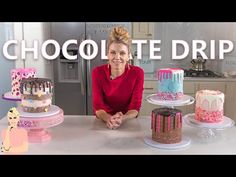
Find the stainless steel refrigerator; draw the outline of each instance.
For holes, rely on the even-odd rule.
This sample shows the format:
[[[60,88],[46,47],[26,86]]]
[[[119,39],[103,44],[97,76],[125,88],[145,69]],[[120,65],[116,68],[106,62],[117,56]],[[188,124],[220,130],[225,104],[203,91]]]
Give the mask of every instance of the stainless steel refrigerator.
[[[112,22],[62,22],[52,22],[51,25],[51,37],[59,43],[61,48],[65,41],[72,39],[76,39],[79,43],[76,45],[68,45],[67,52],[71,55],[76,55],[79,57],[75,60],[69,60],[63,55],[61,50],[59,57],[55,60],[53,64],[54,74],[54,94],[55,104],[61,107],[66,115],[92,115],[92,92],[91,73],[93,68],[100,65],[107,63],[107,60],[101,60],[101,40],[107,40],[109,35],[110,29],[115,26],[120,25],[124,26],[128,29],[131,35],[131,23],[127,22],[120,22],[116,23]],[[98,46],[98,53],[96,57],[91,60],[87,60],[81,57],[79,51],[79,46],[81,42],[86,39],[90,39],[96,42]],[[85,54],[89,47],[88,44],[85,48]],[[91,45],[90,48],[92,50]]]

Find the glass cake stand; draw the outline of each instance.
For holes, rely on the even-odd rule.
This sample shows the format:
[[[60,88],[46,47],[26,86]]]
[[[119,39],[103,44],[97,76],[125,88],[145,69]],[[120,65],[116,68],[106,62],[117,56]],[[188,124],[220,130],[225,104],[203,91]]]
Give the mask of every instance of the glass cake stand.
[[[172,100],[174,101],[168,100],[162,100],[158,99],[157,94],[151,94],[146,97],[146,101],[154,105],[157,105],[165,107],[173,108],[176,106],[184,106],[193,104],[195,100],[194,98],[188,95],[183,95],[183,97],[181,99],[177,100]],[[152,139],[150,134],[150,136],[146,136],[144,139],[144,142],[148,145],[156,148],[170,150],[175,150],[184,148],[188,147],[191,143],[191,139],[183,134],[182,139],[179,143],[167,144],[159,143],[153,140]]]
[[[28,129],[28,139],[30,143],[39,143],[49,141],[51,140],[51,136],[50,132],[47,131],[47,128],[56,126],[62,123],[64,119],[64,113],[62,109],[55,105],[52,105],[48,111],[49,112],[35,113],[31,113],[25,112],[19,107],[17,108],[20,114],[20,120],[18,126],[23,128]]]
[[[158,99],[157,94],[151,94],[146,97],[146,101],[152,104],[157,105],[168,107],[174,108],[176,106],[181,106],[190,105],[194,103],[195,99],[192,97],[188,95],[183,95],[183,96],[181,99],[177,100],[162,100]]]
[[[186,124],[187,124],[190,126],[197,128],[201,129],[200,130],[198,133],[198,136],[203,140],[212,140],[216,138],[217,136],[217,130],[224,130],[227,128],[233,127],[235,123],[232,119],[225,116],[224,117],[222,122],[216,123],[204,123],[199,121],[195,119],[195,115],[196,114],[192,113],[184,116],[183,118]]]
[[[2,99],[12,101],[21,101],[21,97],[19,96],[15,96],[10,93],[12,92],[7,92],[3,94],[2,95]]]

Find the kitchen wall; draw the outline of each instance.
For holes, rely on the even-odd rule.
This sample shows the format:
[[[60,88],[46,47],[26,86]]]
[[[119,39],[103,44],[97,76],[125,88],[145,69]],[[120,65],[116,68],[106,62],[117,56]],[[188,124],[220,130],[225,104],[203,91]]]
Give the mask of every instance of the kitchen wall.
[[[13,68],[15,64],[14,61],[9,60],[4,57],[2,52],[0,52],[0,94],[2,97],[2,94],[7,92],[11,90],[11,80],[9,71]],[[8,40],[11,39],[13,39],[13,24],[11,23],[0,23],[0,48],[2,49],[3,44]],[[4,100],[1,97],[0,100],[0,119],[4,117],[9,109],[12,107],[16,106],[15,102]],[[11,52],[15,52],[13,50],[13,48],[9,48],[9,53]],[[9,73],[7,76],[6,73]]]
[[[149,61],[149,66],[145,63],[145,59],[149,59],[149,54],[148,47],[144,48],[144,55],[143,57],[144,61],[143,68],[147,67],[152,68],[146,71],[150,72],[159,68],[168,67],[180,67],[185,69],[189,69],[192,66],[190,62],[192,61],[191,54],[192,56],[191,48],[192,50],[191,44],[192,40],[204,40],[207,44],[207,48],[205,52],[207,56],[209,56],[210,48],[210,40],[216,40],[216,60],[207,60],[206,64],[206,68],[218,72],[220,72],[236,70],[236,48],[230,53],[225,55],[225,59],[221,60],[217,59],[218,57],[218,40],[229,40],[233,42],[235,47],[236,43],[236,23],[204,22],[205,23],[195,22],[188,23],[186,22],[167,22],[169,23],[164,22],[160,23],[158,21],[155,25],[154,39],[162,41],[160,46],[161,50],[160,54],[163,58],[160,60],[154,60],[150,63]],[[189,55],[185,59],[179,60],[172,60],[172,45],[171,47],[172,40],[182,40],[186,41],[189,45],[190,49]],[[178,48],[178,52],[180,52],[181,48]]]

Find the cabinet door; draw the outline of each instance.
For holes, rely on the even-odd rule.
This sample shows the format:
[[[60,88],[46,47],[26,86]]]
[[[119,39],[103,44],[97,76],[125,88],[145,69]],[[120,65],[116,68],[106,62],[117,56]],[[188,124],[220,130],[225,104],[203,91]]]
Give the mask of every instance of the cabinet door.
[[[225,116],[226,116],[234,120],[235,122],[236,120],[236,106],[235,108],[236,100],[236,95],[235,91],[236,87],[236,83],[229,83],[229,81],[226,85],[225,99],[224,110]]]
[[[137,22],[133,23],[133,38],[144,39],[152,39],[154,36],[154,23],[140,22]]]
[[[194,103],[190,105],[178,106],[174,108],[179,109],[182,111],[183,116],[187,114],[190,114],[195,112],[195,101]],[[193,97],[194,98],[195,98],[195,94],[188,94],[188,95]]]
[[[225,86],[226,88],[225,82],[206,82],[208,83],[204,82],[199,82],[197,89],[198,90],[206,89],[211,90],[218,90],[224,93],[225,93]]]
[[[157,93],[157,81],[144,81],[144,93],[147,93],[152,94]]]
[[[153,109],[158,108],[161,106],[150,104],[152,103],[147,102],[145,98],[149,95],[151,94],[143,94],[142,104],[139,115],[142,116],[151,116],[151,113]]]

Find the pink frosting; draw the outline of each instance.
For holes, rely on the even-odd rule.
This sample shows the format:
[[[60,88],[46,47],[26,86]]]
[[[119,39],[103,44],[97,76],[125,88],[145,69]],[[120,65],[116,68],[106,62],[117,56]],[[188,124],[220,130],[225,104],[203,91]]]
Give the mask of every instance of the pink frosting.
[[[199,107],[196,107],[195,112],[195,119],[202,122],[211,123],[215,123],[223,121],[223,110],[213,111],[208,111],[204,110]]]
[[[165,126],[163,127],[162,128],[163,130],[162,131],[164,132],[173,130],[177,128],[181,128],[182,126],[182,113],[177,113],[176,116],[176,122],[174,123],[175,122],[170,120],[173,119],[171,116],[169,116],[165,118],[167,122],[167,127]],[[152,112],[151,125],[151,129],[155,131],[156,132],[161,132],[161,118],[162,119],[160,115],[156,115],[153,113]],[[163,129],[163,128],[165,127],[165,129]]]
[[[33,73],[31,72],[36,72],[36,69],[34,68],[15,68],[17,69],[12,69],[11,72],[11,74],[20,73],[17,75],[21,75],[19,76],[24,77],[24,74]]]
[[[164,68],[157,71],[157,76],[158,80],[162,80],[164,76],[167,80],[168,78],[172,78],[172,76],[173,72],[171,71],[174,71],[183,70],[179,68]]]
[[[15,96],[19,96],[21,95],[20,92],[20,88],[19,90],[21,81],[24,78],[35,77],[36,69],[34,68],[18,68],[16,69],[12,69],[11,71],[11,75],[12,85],[11,94]]]
[[[160,100],[177,100],[182,98],[183,97],[183,93],[181,92],[176,93],[172,93],[158,92],[157,94],[157,98]]]

